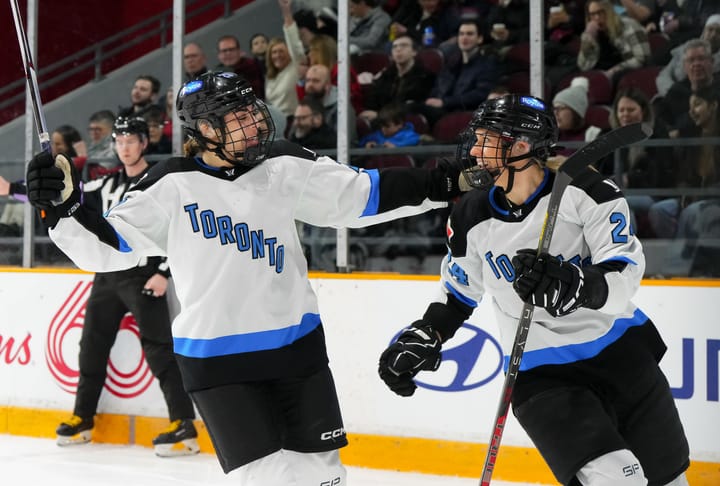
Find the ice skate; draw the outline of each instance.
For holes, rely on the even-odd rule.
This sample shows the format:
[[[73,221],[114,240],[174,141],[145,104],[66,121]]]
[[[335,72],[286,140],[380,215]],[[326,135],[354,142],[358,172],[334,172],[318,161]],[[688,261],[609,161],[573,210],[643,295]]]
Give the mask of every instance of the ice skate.
[[[180,419],[172,422],[169,427],[153,439],[154,450],[156,455],[162,457],[170,457],[195,454],[199,452],[199,446],[197,442],[197,432],[191,419]]]
[[[94,421],[92,417],[88,418],[84,418],[74,415],[71,418],[61,423],[56,430],[57,438],[57,444],[61,446],[81,444],[87,443],[91,440],[92,430],[94,426]]]

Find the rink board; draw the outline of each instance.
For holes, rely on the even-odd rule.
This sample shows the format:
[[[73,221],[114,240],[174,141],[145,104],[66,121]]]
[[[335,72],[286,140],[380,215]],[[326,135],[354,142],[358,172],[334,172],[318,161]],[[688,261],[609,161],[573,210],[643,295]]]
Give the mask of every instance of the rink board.
[[[386,389],[376,374],[378,355],[403,327],[420,317],[439,289],[437,277],[378,274],[312,274],[312,282],[318,296],[350,446],[341,451],[346,464],[427,473],[479,477],[502,383],[497,331],[488,301],[484,301],[444,351],[443,363],[437,372],[418,375],[421,386],[412,398],[399,398]],[[86,301],[93,275],[78,271],[0,269],[0,432],[51,438],[57,423],[71,412],[77,380],[77,352]],[[720,301],[720,281],[645,281],[634,300],[656,323],[669,347],[662,365],[672,386],[690,443],[693,462],[689,475],[694,486],[720,484],[720,412],[718,369],[720,334],[716,312]],[[143,358],[134,321],[129,315],[125,320],[112,353],[108,380],[99,405],[99,415],[94,437],[96,441],[150,445],[151,438],[167,424],[165,404]],[[494,476],[507,481],[552,481],[552,476],[522,429],[510,416]],[[200,422],[202,450],[209,452],[213,449]]]

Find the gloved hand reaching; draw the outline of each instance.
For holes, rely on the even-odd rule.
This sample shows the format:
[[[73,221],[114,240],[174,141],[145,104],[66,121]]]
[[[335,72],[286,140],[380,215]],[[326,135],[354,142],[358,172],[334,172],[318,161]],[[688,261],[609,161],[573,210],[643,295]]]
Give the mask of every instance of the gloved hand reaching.
[[[552,316],[556,317],[569,314],[585,304],[587,299],[585,283],[585,276],[582,269],[577,265],[563,261],[547,253],[543,253],[537,256],[535,250],[527,249],[521,249],[512,259],[512,263],[515,270],[515,279],[512,286],[522,301],[533,305],[545,308]]]
[[[460,180],[461,174],[460,167],[443,158],[438,160],[436,168],[431,169],[431,175],[433,186],[429,195],[431,200],[440,201],[446,201],[451,200],[461,195]]]
[[[70,157],[60,153],[55,157],[45,151],[35,155],[28,165],[26,181],[29,202],[40,211],[41,218],[48,227],[54,227],[60,218],[69,217],[80,207],[81,195],[79,177]]]
[[[402,332],[395,342],[391,345],[381,354],[378,371],[381,378],[392,391],[401,396],[409,396],[413,394],[417,386],[413,380],[417,373],[422,370],[436,371],[441,363],[441,342],[435,330],[421,319]]]

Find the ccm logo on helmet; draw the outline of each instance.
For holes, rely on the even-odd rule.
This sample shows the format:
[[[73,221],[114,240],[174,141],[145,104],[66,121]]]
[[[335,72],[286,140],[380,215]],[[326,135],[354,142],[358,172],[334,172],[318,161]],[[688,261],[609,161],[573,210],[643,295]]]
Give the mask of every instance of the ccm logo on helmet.
[[[248,94],[253,92],[252,87],[247,87],[249,88],[245,88],[240,91],[240,94],[243,95]]]
[[[345,435],[345,430],[344,428],[340,428],[332,431],[324,432],[321,435],[321,440],[331,440]]]

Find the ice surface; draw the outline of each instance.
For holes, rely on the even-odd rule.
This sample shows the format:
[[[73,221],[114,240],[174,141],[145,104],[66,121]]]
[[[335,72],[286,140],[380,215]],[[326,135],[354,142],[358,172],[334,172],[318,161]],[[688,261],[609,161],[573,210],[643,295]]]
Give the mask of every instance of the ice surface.
[[[150,449],[138,446],[124,446],[94,443],[64,447],[56,446],[55,440],[0,434],[0,485],[55,486],[199,486],[240,485],[232,475],[224,475],[214,455],[208,454],[170,458],[157,458]],[[348,467],[348,486],[478,486],[478,479],[405,473],[361,468]],[[530,483],[494,482],[492,486],[531,486]]]

